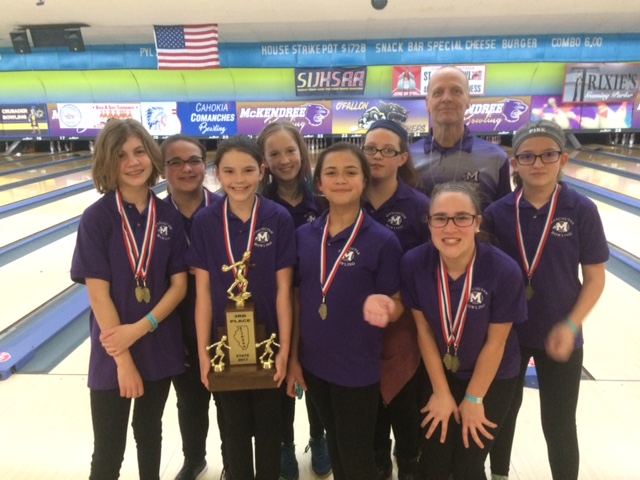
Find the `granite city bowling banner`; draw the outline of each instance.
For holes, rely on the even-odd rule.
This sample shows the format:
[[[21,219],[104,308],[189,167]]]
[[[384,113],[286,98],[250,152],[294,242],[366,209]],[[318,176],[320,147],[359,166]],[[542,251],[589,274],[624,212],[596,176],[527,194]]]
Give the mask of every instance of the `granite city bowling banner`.
[[[47,105],[50,125],[50,135],[56,137],[74,138],[81,137],[96,137],[110,119],[134,119],[141,123],[141,112],[139,103],[59,103]]]
[[[236,102],[191,102],[189,103],[178,103],[177,112],[181,125],[183,134],[199,137],[204,137],[214,139],[224,138],[238,133],[236,118]]]
[[[426,96],[428,91],[428,86],[431,76],[440,68],[445,65],[434,65],[430,66],[393,66],[392,96]],[[469,83],[469,91],[471,96],[481,96],[485,95],[486,72],[486,65],[454,65],[464,72],[468,79]]]
[[[34,139],[43,136],[49,136],[49,128],[46,113],[46,105],[41,104],[23,105],[10,105],[0,107],[0,135],[7,138]]]
[[[295,80],[296,96],[308,97],[309,96],[326,98],[341,97],[360,96],[364,95],[366,83],[367,71],[367,67],[329,67],[325,68],[295,68]]]
[[[576,103],[562,103],[562,96],[533,96],[531,103],[531,120],[545,119],[553,121],[566,130],[572,131],[589,130],[596,131],[632,128],[633,104],[629,102],[608,103],[600,102],[596,104]]]
[[[640,86],[640,63],[603,63],[601,64],[567,64],[566,69],[563,93],[563,102],[592,103],[617,103],[625,101],[633,102]]]
[[[236,107],[238,133],[258,136],[265,126],[276,121],[281,121],[293,123],[303,135],[324,135],[331,134],[332,120],[331,102],[325,101],[300,101],[296,102],[237,102]]]
[[[482,98],[472,98],[470,107],[465,113],[465,122],[471,132],[484,133],[492,132],[499,133],[510,133],[514,132],[524,125],[529,122],[531,97],[507,97],[509,98],[500,97],[496,98],[484,97]]]
[[[392,120],[402,124],[410,135],[419,135],[428,133],[428,122],[425,103],[424,99],[402,100],[395,99],[391,100],[342,100],[333,102],[333,134],[347,136],[354,135],[358,136],[366,133],[371,124],[377,120],[384,119]]]

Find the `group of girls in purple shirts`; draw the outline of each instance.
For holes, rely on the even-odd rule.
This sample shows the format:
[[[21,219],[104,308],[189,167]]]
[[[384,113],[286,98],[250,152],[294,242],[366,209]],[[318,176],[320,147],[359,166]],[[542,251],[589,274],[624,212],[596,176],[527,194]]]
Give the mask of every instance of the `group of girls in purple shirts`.
[[[105,195],[82,214],[71,271],[72,279],[87,285],[92,309],[89,381],[94,440],[90,479],[117,478],[123,460],[131,400],[140,479],[159,479],[163,412],[172,379],[178,394],[178,407],[187,473],[200,474],[206,467],[204,444],[208,427],[210,355],[206,347],[220,340],[218,330],[225,325],[226,291],[234,280],[233,272],[220,270],[251,252],[247,278],[259,323],[278,336],[272,389],[223,392],[215,394],[226,478],[234,480],[279,480],[282,452],[293,440],[293,398],[305,390],[311,442],[317,456],[326,448],[330,463],[311,460],[316,474],[340,480],[386,480],[392,473],[391,429],[399,479],[485,479],[485,461],[491,451],[492,478],[507,479],[513,438],[529,358],[534,357],[539,379],[542,421],[553,479],[577,479],[579,460],[575,418],[582,361],[582,323],[603,290],[608,248],[595,204],[558,179],[566,158],[562,129],[545,120],[525,125],[514,135],[512,165],[518,187],[482,212],[479,194],[473,183],[440,183],[427,196],[414,188],[420,183],[410,160],[407,131],[388,119],[371,125],[362,148],[341,141],[320,152],[313,174],[304,142],[297,129],[286,123],[269,124],[257,141],[237,136],[219,143],[213,165],[224,196],[213,195],[202,187],[206,165],[204,149],[188,137],[169,138],[161,150],[137,121],[109,121],[95,144],[93,172],[96,188]],[[161,174],[168,178],[171,195],[163,202],[152,190]]]

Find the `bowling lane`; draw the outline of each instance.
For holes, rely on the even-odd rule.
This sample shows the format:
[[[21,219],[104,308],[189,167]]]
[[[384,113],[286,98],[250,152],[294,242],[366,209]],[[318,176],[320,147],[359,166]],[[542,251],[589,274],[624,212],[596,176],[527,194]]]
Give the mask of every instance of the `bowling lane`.
[[[72,255],[75,244],[75,233],[62,238],[15,261],[0,267],[0,288],[3,300],[3,311],[0,317],[0,332],[7,328],[72,284],[69,274]]]
[[[90,168],[82,171],[64,175],[6,190],[0,191],[0,207],[8,204],[24,200],[67,187],[92,180]]]
[[[600,155],[596,152],[581,150],[575,150],[570,153],[570,159],[574,159],[580,161],[602,166],[617,170],[623,171],[635,174],[640,176],[640,158],[628,157],[628,160],[605,155]]]
[[[80,215],[89,205],[99,199],[101,195],[94,189],[67,197],[29,210],[19,214],[0,219],[0,246],[4,246],[46,229]]]
[[[581,149],[588,150],[597,151],[632,157],[640,158],[640,147],[621,146],[611,145],[590,144],[588,145],[583,145]]]
[[[41,176],[55,174],[72,169],[85,168],[89,171],[92,163],[92,158],[82,158],[68,163],[48,165],[44,168],[39,168],[36,166],[31,170],[18,172],[0,176],[0,186],[8,185],[15,182],[20,182],[25,180],[36,179]]]
[[[65,160],[74,157],[88,155],[90,152],[59,153],[61,154],[43,154],[41,151],[36,154],[31,154],[27,157],[26,155],[18,157],[13,156],[5,157],[6,160],[0,163],[0,173],[9,172],[16,169],[28,167],[36,168],[37,166],[42,164],[60,160]]]
[[[613,192],[622,194],[636,199],[640,199],[640,181],[623,177],[619,175],[598,170],[569,162],[565,166],[563,170],[565,175],[612,191]]]

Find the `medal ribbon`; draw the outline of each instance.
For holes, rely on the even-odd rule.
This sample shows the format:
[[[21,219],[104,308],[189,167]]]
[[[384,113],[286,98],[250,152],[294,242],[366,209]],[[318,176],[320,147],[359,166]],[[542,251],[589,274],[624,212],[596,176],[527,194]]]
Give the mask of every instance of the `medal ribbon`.
[[[327,265],[326,264],[326,251],[329,228],[329,214],[327,214],[327,218],[322,237],[320,261],[320,281],[323,297],[323,304],[327,293],[336,275],[339,266],[344,256],[349,250],[356,238],[364,219],[364,214],[361,208],[351,233],[342,251],[338,256],[328,276],[326,276]]]
[[[122,230],[128,258],[137,284],[141,278],[146,287],[146,279],[154,248],[156,236],[156,208],[154,196],[149,192],[149,199],[147,220],[145,228],[143,244],[139,252],[134,234],[124,209],[121,192],[116,188],[116,198],[117,208],[121,216],[122,222]]]
[[[232,251],[228,219],[228,196],[223,204],[223,225],[225,236],[225,246],[230,266],[237,262],[235,262]],[[255,196],[254,203],[252,210],[250,221],[250,229],[245,252],[251,253],[253,247],[258,215],[257,214],[260,202],[259,196]],[[235,278],[237,278],[237,273],[235,269],[232,269]],[[242,274],[246,277],[246,266],[243,270]]]
[[[530,284],[533,275],[538,265],[551,228],[551,224],[554,217],[561,186],[557,184],[551,197],[548,216],[535,254],[530,267],[526,253],[521,229],[519,207],[520,200],[523,194],[522,188],[516,196],[515,201],[516,222],[517,230],[517,237],[520,254],[525,272],[526,273]]]
[[[469,299],[472,286],[473,276],[473,269],[476,257],[475,250],[473,256],[467,267],[466,276],[463,286],[462,293],[454,320],[452,322],[451,300],[448,282],[448,275],[446,267],[440,256],[439,262],[438,275],[438,289],[440,314],[443,334],[447,348],[447,353],[452,343],[457,350],[462,338],[467,316],[467,306]]]

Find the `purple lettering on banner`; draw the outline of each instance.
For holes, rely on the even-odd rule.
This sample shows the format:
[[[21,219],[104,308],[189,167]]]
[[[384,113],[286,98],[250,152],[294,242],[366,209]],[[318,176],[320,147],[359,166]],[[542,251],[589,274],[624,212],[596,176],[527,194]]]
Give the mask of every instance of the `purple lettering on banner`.
[[[236,106],[238,133],[258,136],[267,124],[277,121],[282,121],[291,123],[296,126],[303,135],[326,135],[331,134],[332,122],[331,102],[325,101],[301,101],[297,102],[237,102]]]

